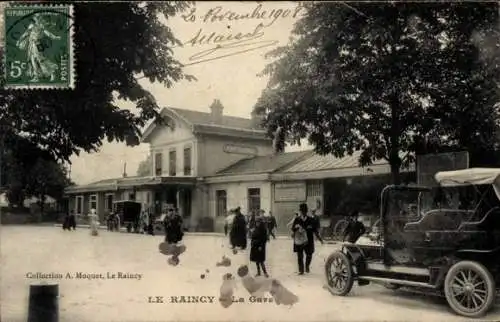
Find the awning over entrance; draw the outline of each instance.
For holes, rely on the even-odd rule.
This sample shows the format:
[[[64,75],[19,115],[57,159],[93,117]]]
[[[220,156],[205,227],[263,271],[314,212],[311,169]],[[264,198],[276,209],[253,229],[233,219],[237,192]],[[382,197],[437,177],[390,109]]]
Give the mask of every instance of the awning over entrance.
[[[183,186],[194,186],[196,182],[196,177],[170,177],[129,177],[103,180],[85,185],[81,185],[69,187],[65,190],[65,194],[73,194],[87,192],[112,191],[116,191],[124,189],[134,189],[158,186],[162,185]]]

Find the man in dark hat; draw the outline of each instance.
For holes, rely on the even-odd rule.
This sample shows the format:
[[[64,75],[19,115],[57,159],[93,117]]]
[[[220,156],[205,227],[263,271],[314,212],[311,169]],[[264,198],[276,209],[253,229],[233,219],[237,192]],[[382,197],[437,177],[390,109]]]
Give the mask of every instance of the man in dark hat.
[[[294,237],[294,245],[293,249],[297,254],[299,272],[299,276],[304,274],[304,267],[306,273],[309,273],[313,254],[315,250],[314,237],[315,236],[323,243],[318,231],[318,226],[314,218],[308,216],[308,209],[307,204],[303,203],[299,205],[299,216],[294,219],[292,226],[292,230]],[[305,264],[304,261],[304,253],[305,255]]]
[[[366,229],[362,222],[359,221],[359,211],[355,210],[351,215],[351,219],[348,224],[344,232],[343,241],[347,240],[350,243],[355,243],[366,231]]]

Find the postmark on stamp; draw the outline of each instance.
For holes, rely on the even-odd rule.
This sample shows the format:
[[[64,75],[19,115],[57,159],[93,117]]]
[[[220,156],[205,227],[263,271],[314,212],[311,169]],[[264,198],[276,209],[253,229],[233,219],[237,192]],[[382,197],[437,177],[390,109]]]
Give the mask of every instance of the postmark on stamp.
[[[5,30],[4,45],[5,50],[4,57],[4,69],[6,84],[6,88],[17,89],[73,89],[75,80],[72,13],[74,8],[70,5],[54,6],[18,6],[14,4],[5,8],[4,13]]]

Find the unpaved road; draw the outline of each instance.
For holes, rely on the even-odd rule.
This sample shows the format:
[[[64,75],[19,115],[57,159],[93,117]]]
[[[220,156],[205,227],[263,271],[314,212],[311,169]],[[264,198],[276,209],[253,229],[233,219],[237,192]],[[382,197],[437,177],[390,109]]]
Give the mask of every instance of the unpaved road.
[[[224,238],[212,236],[185,235],[187,250],[180,258],[180,264],[174,267],[167,264],[167,257],[158,253],[158,245],[162,240],[161,236],[149,236],[101,231],[99,236],[91,237],[87,229],[78,229],[74,232],[66,232],[54,227],[16,226],[1,226],[1,321],[11,322],[26,321],[29,284],[38,281],[27,277],[27,273],[53,273],[62,274],[64,278],[48,280],[60,284],[60,322],[140,321],[356,321],[466,321],[451,313],[443,299],[400,291],[392,291],[373,285],[362,287],[356,286],[348,297],[335,297],[322,288],[324,258],[334,249],[335,245],[318,245],[310,275],[296,276],[296,261],[291,249],[291,241],[286,239],[272,240],[267,249],[267,264],[270,274],[299,297],[299,302],[292,307],[279,306],[274,303],[251,303],[247,291],[239,282],[234,295],[246,302],[232,304],[229,308],[223,308],[217,301],[222,280],[222,275],[229,272],[236,276],[237,266],[248,262],[246,254],[231,255],[226,246]],[[172,296],[203,296],[215,298],[215,303],[168,303]],[[90,280],[86,279],[66,278],[68,272],[73,276],[77,272],[103,274],[106,278]],[[216,263],[225,253],[232,261],[231,267],[217,267]],[[485,318],[490,321],[500,320],[499,305]],[[150,296],[162,296],[167,303],[147,303]],[[107,274],[118,276],[118,272],[130,274],[128,279],[107,278]],[[255,268],[251,264],[250,269],[255,274]],[[201,274],[207,275],[202,280]]]

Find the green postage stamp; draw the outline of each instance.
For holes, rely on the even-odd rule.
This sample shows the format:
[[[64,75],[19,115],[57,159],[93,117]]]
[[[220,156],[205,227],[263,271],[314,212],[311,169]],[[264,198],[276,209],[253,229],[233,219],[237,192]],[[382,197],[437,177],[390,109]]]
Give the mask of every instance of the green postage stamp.
[[[73,25],[73,9],[72,5],[50,6],[17,6],[13,4],[4,9],[5,34],[4,73],[5,71],[6,88],[17,89],[74,89],[75,74],[74,70]]]

